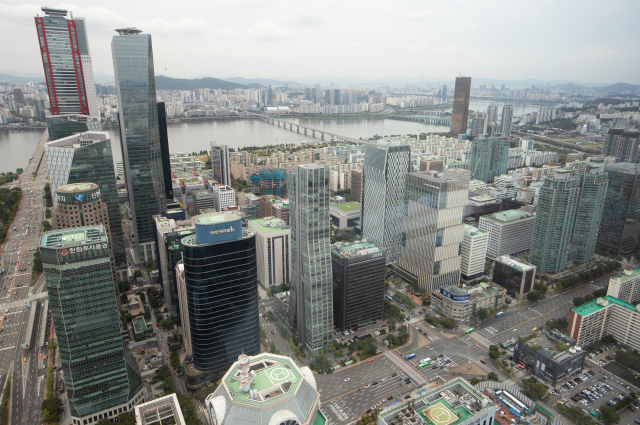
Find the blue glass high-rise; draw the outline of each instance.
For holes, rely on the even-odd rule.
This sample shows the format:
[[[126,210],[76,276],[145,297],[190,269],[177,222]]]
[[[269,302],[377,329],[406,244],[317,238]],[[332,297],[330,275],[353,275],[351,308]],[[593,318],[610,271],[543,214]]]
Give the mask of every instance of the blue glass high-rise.
[[[152,216],[166,211],[166,201],[162,167],[154,68],[151,36],[134,28],[118,29],[118,35],[112,39],[112,51],[118,102],[120,136],[125,176],[129,198],[129,207],[131,218],[131,235],[139,261],[149,261],[154,257],[155,229]]]

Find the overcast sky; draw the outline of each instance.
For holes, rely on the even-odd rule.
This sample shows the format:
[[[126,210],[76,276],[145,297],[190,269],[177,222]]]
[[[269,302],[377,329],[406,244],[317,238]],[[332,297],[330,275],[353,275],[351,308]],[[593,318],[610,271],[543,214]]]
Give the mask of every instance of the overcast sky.
[[[373,79],[398,76],[429,80],[451,80],[460,73],[477,78],[567,80],[591,83],[640,82],[640,0],[448,0],[444,1],[372,0],[267,0],[183,1],[87,0],[75,3],[48,3],[49,7],[65,8],[78,17],[86,18],[95,73],[113,74],[110,44],[116,27],[134,26],[152,35],[156,72],[179,78],[191,78],[199,76],[261,78],[286,77],[290,78],[327,75]],[[34,19],[41,5],[13,0],[0,0],[0,70],[15,70],[23,72],[42,72]]]

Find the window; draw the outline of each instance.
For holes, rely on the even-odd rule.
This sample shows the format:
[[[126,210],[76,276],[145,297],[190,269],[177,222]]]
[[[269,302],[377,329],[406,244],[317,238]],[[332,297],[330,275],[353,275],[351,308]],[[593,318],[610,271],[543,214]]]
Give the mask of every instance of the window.
[[[444,229],[437,229],[436,234],[436,242],[435,246],[438,247],[442,246],[443,242],[443,235]]]
[[[440,272],[440,261],[435,261],[433,267],[433,275],[438,275]]]

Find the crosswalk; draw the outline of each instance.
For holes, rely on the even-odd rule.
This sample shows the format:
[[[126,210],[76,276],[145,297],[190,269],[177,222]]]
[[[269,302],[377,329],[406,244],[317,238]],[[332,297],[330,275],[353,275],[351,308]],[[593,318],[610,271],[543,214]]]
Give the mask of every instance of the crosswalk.
[[[197,408],[200,412],[205,412],[205,407],[203,401],[199,400],[200,399],[195,399],[195,403]]]

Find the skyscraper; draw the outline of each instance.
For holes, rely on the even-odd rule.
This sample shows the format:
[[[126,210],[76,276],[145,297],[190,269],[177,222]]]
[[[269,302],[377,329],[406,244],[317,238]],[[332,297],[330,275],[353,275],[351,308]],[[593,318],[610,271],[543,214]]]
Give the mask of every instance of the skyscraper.
[[[400,256],[400,247],[402,236],[402,224],[405,190],[405,180],[412,167],[410,145],[394,142],[379,140],[380,141],[365,144],[365,158],[362,182],[362,235],[387,250],[387,263],[396,262]]]
[[[604,250],[614,255],[621,254],[625,255],[636,250],[640,236],[640,164],[624,163],[605,165],[605,171],[608,176],[608,186],[603,209],[602,218],[596,241],[598,249]]]
[[[487,133],[487,126],[489,122],[488,120],[487,113],[483,112],[475,112],[472,117],[471,134],[473,137],[477,137],[483,135]]]
[[[452,111],[451,126],[450,133],[452,137],[456,137],[460,134],[465,134],[467,130],[469,103],[471,83],[471,77],[461,77],[456,77],[453,108]]]
[[[606,156],[614,156],[617,162],[634,163],[638,155],[639,142],[640,138],[640,131],[634,129],[628,130],[617,128],[613,128],[609,130],[604,143],[603,150],[603,154]]]
[[[99,117],[76,114],[68,114],[66,115],[56,115],[46,117],[46,121],[49,139],[49,141],[53,141],[87,131],[103,131]]]
[[[129,202],[129,211],[131,218],[131,235],[135,249],[136,261],[149,261],[154,257],[155,231],[152,216],[166,211],[166,197],[164,187],[159,132],[152,45],[151,36],[133,28],[117,29],[119,35],[112,37],[112,51],[118,103],[120,137]]]
[[[46,16],[35,18],[46,83],[50,100],[50,106],[52,115],[71,114],[81,114],[99,117],[94,80],[85,22],[83,18],[67,19],[67,11],[63,9],[57,9],[41,7]]]
[[[488,121],[490,123],[497,123],[497,118],[498,108],[496,104],[492,102],[488,107],[487,109]]]
[[[504,104],[502,111],[501,126],[500,132],[504,134],[504,136],[508,139],[510,138],[512,119],[513,121],[513,106],[508,104]]]
[[[580,180],[571,174],[570,170],[558,170],[551,176],[546,177],[540,192],[529,261],[536,266],[538,274],[555,273],[562,271],[566,267],[576,213],[576,208],[580,191]]]
[[[290,324],[297,333],[300,342],[309,351],[317,351],[331,344],[333,331],[333,309],[332,276],[330,244],[330,210],[329,169],[317,163],[297,165],[295,170],[288,173],[288,182],[290,206],[291,244],[291,271],[290,310],[289,314]]]
[[[502,137],[497,137],[493,138],[476,138],[471,143],[470,178],[488,183],[493,181],[495,177],[506,174],[508,166],[509,154],[509,139]]]
[[[228,145],[219,144],[215,142],[211,142],[211,149],[212,165],[213,177],[217,182],[219,184],[231,187],[232,184],[230,172],[229,155]]]
[[[107,205],[109,230],[111,235],[116,273],[119,280],[127,280],[127,265],[124,240],[112,153],[112,148],[108,133],[88,131],[48,142],[45,146],[44,157],[49,175],[49,183],[53,193],[60,187],[68,184],[87,183],[94,183],[99,186],[101,199]],[[81,123],[73,120],[58,120],[51,116],[52,120],[47,120],[48,127],[53,134],[62,134],[71,129],[77,128]],[[54,196],[53,203],[54,208],[58,208],[58,198]]]
[[[592,165],[587,167],[586,172],[576,174],[580,181],[580,192],[578,202],[576,209],[576,215],[571,244],[570,261],[585,263],[591,261],[595,247],[598,231],[601,221],[604,201],[607,189],[608,177],[601,166]]]
[[[468,190],[469,181],[446,173],[438,173],[434,171],[409,173],[406,178],[406,189],[404,215],[402,223],[402,241],[401,256],[398,264],[400,268],[415,277],[419,286],[428,293],[445,286],[459,284],[461,259],[460,253],[464,235],[463,217],[468,198]]]
[[[157,102],[159,130],[159,136],[163,177],[164,189],[166,198],[169,202],[173,200],[173,190],[171,174],[171,167],[169,145],[168,141],[167,120],[165,102]]]
[[[83,424],[94,418],[112,418],[122,412],[131,410],[134,405],[144,401],[143,387],[135,359],[123,346],[114,290],[107,236],[104,227],[91,226],[43,233],[40,248],[52,315],[56,331],[70,414],[73,424]]]
[[[182,238],[183,262],[177,264],[177,282],[182,326],[187,354],[193,356],[193,365],[206,376],[202,380],[218,380],[241,353],[254,356],[260,352],[259,316],[256,258],[255,231],[242,227],[242,212],[224,212],[203,215],[195,218],[195,234]],[[187,379],[188,386],[196,384]]]

